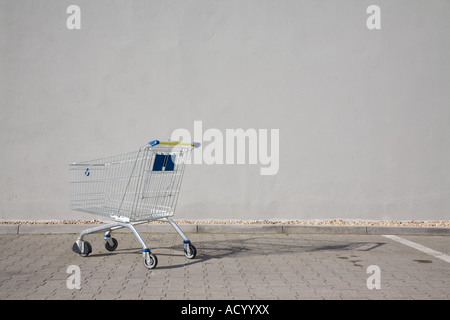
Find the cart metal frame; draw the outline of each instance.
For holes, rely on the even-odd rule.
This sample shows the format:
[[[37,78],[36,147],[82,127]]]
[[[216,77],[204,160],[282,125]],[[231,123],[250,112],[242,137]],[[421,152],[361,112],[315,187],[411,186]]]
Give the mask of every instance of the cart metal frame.
[[[118,245],[118,241],[111,237],[111,232],[123,228],[127,228],[131,230],[142,247],[142,252],[145,266],[149,269],[155,268],[158,261],[156,255],[152,253],[135,226],[151,221],[161,221],[168,222],[177,232],[183,240],[184,251],[186,258],[193,259],[197,252],[195,247],[181,229],[171,218],[174,214],[179,194],[186,161],[193,148],[199,147],[200,143],[189,143],[153,140],[146,145],[141,147],[138,151],[94,160],[72,163],[69,168],[70,173],[71,197],[71,209],[112,218],[116,222],[81,231],[71,250],[85,257],[93,251],[90,243],[84,240],[85,236],[93,233],[104,232],[105,247],[108,251],[114,251]]]

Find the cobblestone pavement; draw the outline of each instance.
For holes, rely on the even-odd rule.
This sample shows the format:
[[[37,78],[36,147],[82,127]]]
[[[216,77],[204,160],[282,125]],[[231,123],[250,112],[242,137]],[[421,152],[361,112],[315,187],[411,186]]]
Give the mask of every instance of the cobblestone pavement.
[[[256,299],[450,299],[450,263],[380,235],[288,234],[189,234],[191,241],[196,245],[198,253],[195,259],[189,260],[184,256],[182,242],[177,234],[156,234],[142,233],[143,237],[159,260],[156,270],[145,269],[139,244],[130,232],[112,234],[119,242],[119,248],[113,252],[106,251],[102,234],[87,235],[85,239],[91,243],[93,251],[88,257],[82,257],[70,250],[77,234],[40,234],[0,235],[0,299],[176,299]],[[449,255],[450,236],[413,236],[401,237]],[[68,273],[67,268],[72,265],[78,266],[80,271],[80,289],[69,289],[67,284],[74,279],[75,273]],[[375,285],[377,273],[367,269],[372,265],[379,266],[379,289],[368,289],[368,283]]]

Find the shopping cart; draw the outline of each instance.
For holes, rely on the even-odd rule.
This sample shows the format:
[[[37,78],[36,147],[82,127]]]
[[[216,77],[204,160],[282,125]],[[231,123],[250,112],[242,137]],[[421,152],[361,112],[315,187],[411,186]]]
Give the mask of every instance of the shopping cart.
[[[93,251],[89,242],[83,240],[84,236],[91,233],[104,232],[105,246],[108,251],[114,251],[118,246],[118,241],[111,237],[111,232],[121,228],[130,228],[141,245],[145,267],[152,269],[156,267],[158,261],[156,256],[150,250],[135,227],[136,225],[156,220],[169,222],[183,239],[185,257],[192,259],[196,256],[196,249],[176,223],[170,218],[174,215],[186,161],[192,149],[198,147],[200,143],[187,143],[153,140],[137,151],[95,160],[74,163],[69,166],[71,191],[70,205],[73,210],[109,217],[116,221],[113,223],[96,227],[82,231],[77,240],[73,245],[72,250],[82,256],[87,256]]]

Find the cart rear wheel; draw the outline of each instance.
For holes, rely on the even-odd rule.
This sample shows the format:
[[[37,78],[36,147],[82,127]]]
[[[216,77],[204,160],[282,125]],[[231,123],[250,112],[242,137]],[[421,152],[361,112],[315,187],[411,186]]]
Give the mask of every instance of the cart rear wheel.
[[[194,259],[197,253],[195,246],[190,243],[184,249],[185,256],[189,259]]]
[[[151,253],[146,252],[144,256],[144,264],[146,268],[151,269],[155,268],[157,265],[158,261],[156,255],[155,255]]]
[[[118,246],[118,241],[114,238],[110,238],[110,239],[113,243],[113,245],[110,245],[109,241],[105,241],[105,247],[108,251],[112,251],[116,250],[116,249]]]

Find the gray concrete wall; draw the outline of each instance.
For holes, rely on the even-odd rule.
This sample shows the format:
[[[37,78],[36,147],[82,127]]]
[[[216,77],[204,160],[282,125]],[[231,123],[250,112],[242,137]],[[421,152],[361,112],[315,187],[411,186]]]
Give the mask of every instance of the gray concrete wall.
[[[177,218],[192,219],[450,219],[450,1],[370,1],[242,0],[222,1],[204,0],[182,1],[34,1],[0,0],[0,220],[85,219],[93,216],[69,211],[68,163],[131,151],[151,140],[168,138],[182,129],[203,141],[203,159],[187,168],[177,213]],[[261,175],[261,158],[254,165],[247,159],[244,164],[205,164],[204,153],[211,137],[202,135],[207,131],[225,139],[227,128],[259,131],[279,129],[279,169],[274,175]],[[381,29],[369,30],[366,24],[371,15],[365,11],[374,3],[381,8]],[[81,8],[81,29],[68,30],[67,22],[73,16],[65,10],[74,3]],[[202,124],[202,132],[194,128],[195,121]],[[224,140],[222,153],[226,161],[227,148]],[[249,154],[254,151],[248,142]]]

